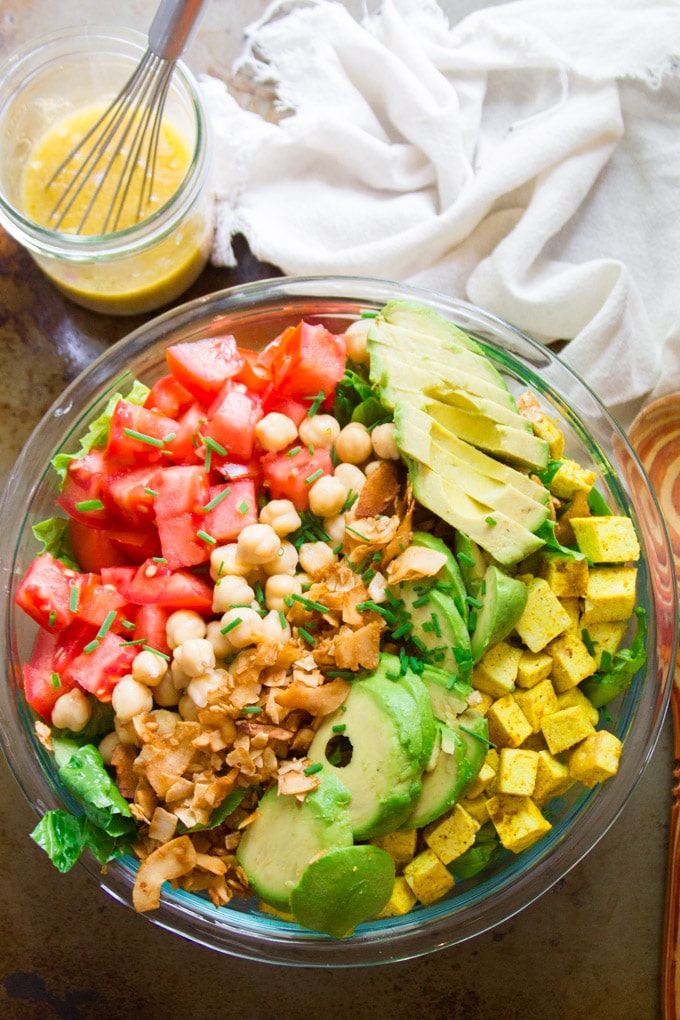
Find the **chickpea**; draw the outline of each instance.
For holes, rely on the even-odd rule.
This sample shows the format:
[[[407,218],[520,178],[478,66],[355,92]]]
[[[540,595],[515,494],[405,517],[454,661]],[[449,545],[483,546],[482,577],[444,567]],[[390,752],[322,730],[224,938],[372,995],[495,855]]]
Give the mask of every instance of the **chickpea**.
[[[277,555],[272,558],[273,559],[263,565],[263,570],[268,577],[274,574],[288,574],[293,575],[296,570],[298,562],[298,552],[296,547],[289,541],[283,540]]]
[[[153,694],[155,703],[165,708],[170,708],[176,706],[180,699],[180,693],[174,681],[173,676],[172,669],[166,671],[165,675],[161,680],[153,689]],[[185,687],[188,680],[182,672],[182,675],[185,679],[181,687]]]
[[[334,473],[334,477],[340,480],[344,486],[347,494],[354,493],[360,493],[366,481],[366,475],[361,469],[352,464],[346,463],[341,463],[336,466]]]
[[[291,629],[286,620],[281,618],[279,612],[272,610],[261,620],[261,630],[264,635],[270,639],[280,644],[284,644],[291,638]]]
[[[215,670],[213,669],[192,678],[185,693],[198,708],[203,708],[207,706],[210,693],[218,689],[225,674],[223,670]]]
[[[360,464],[367,460],[373,451],[371,436],[366,426],[359,422],[351,422],[341,430],[336,440],[334,448],[339,461],[352,464]]]
[[[286,499],[270,500],[261,510],[259,516],[260,523],[270,525],[280,538],[297,530],[301,525],[302,521],[292,501]]]
[[[284,414],[277,412],[272,412],[263,416],[255,427],[255,436],[261,447],[267,451],[279,451],[294,442],[298,435],[298,430],[291,418]]]
[[[182,719],[186,721],[198,721],[198,708],[190,696],[185,693],[180,700],[178,704],[178,710]]]
[[[167,664],[164,658],[154,652],[145,649],[138,653],[133,661],[131,670],[133,678],[149,687],[156,687],[162,680],[167,670]]]
[[[265,586],[265,604],[267,609],[278,612],[285,611],[287,607],[285,601],[286,597],[295,594],[301,594],[302,590],[302,586],[298,577],[283,573],[281,574],[273,574],[267,580]]]
[[[368,364],[369,360],[369,355],[367,347],[367,337],[371,322],[370,318],[355,320],[344,333],[345,338],[346,352],[348,358],[358,364]]]
[[[255,634],[261,630],[261,618],[259,613],[251,608],[235,608],[227,611],[223,616],[220,623],[221,629],[228,628],[227,633],[231,642],[235,649],[241,649],[253,643]]]
[[[114,730],[103,737],[98,746],[99,752],[105,764],[110,765],[112,760],[113,754],[116,748],[121,742],[117,732]]]
[[[88,723],[92,714],[91,702],[80,688],[74,688],[62,694],[54,704],[52,712],[52,724],[59,729],[66,729],[79,733]]]
[[[174,650],[174,658],[186,675],[192,678],[201,674],[215,667],[215,654],[212,644],[205,638],[194,638],[184,642]]]
[[[233,654],[235,650],[228,634],[223,634],[220,620],[213,620],[208,623],[207,627],[206,638],[212,646],[216,659],[223,659],[227,658]]]
[[[333,515],[335,516],[325,517],[323,524],[325,533],[329,536],[331,547],[335,547],[344,541],[346,523],[344,515]]]
[[[328,545],[323,542],[312,542],[310,543],[302,543],[299,550],[299,561],[304,571],[313,577],[328,569],[335,562],[336,557]]]
[[[264,564],[276,557],[281,545],[281,539],[270,525],[261,523],[247,525],[239,534],[237,542],[239,556],[244,561],[254,565]]]
[[[177,690],[184,689],[187,685],[190,679],[178,661],[173,659],[170,665],[170,672],[173,684]]]
[[[332,475],[324,475],[315,481],[309,490],[309,502],[311,511],[321,517],[328,517],[338,514],[346,501],[347,495],[345,488],[341,481]]]
[[[253,569],[253,565],[243,560],[239,553],[237,543],[233,542],[222,546],[216,546],[212,551],[210,557],[210,574],[213,581],[217,582],[223,575],[235,575],[247,578]]]
[[[334,416],[327,414],[317,414],[304,418],[299,427],[299,436],[302,442],[307,446],[319,447],[330,449],[335,442],[340,432],[340,424]]]
[[[153,707],[153,697],[149,688],[144,684],[138,682],[130,674],[118,681],[112,691],[112,705],[116,716],[123,724],[131,721],[135,715],[145,712],[150,712]]]
[[[222,613],[232,606],[237,605],[250,605],[255,599],[254,590],[244,577],[237,575],[227,574],[218,579],[214,587],[212,608],[215,613]]]
[[[150,714],[151,719],[156,723],[157,728],[156,732],[161,735],[166,735],[174,732],[176,725],[180,720],[180,715],[176,712],[169,711],[164,707],[159,709],[154,709]]]
[[[170,615],[166,623],[166,639],[170,648],[173,649],[188,639],[204,637],[205,631],[205,621],[198,613],[192,610],[177,610]]]
[[[375,426],[370,434],[373,450],[377,458],[385,460],[397,460],[401,457],[394,438],[395,427],[393,422],[388,422]]]

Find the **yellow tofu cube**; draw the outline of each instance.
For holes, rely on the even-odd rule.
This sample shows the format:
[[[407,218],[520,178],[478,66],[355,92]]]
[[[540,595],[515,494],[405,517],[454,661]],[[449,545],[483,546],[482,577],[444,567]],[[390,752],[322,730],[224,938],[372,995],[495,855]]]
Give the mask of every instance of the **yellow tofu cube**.
[[[516,625],[516,632],[527,647],[533,652],[541,651],[552,640],[565,631],[570,623],[570,618],[551,589],[547,581],[539,577],[532,577],[527,584],[528,596],[525,608]]]
[[[426,843],[436,854],[445,866],[458,857],[473,845],[476,834],[480,827],[479,822],[458,802],[447,815],[428,826],[424,830],[424,838]]]
[[[537,805],[541,807],[548,803],[552,798],[563,794],[573,785],[574,781],[566,764],[545,749],[538,752],[537,773],[532,798]]]
[[[587,589],[581,621],[582,627],[588,628],[594,623],[629,620],[634,610],[636,593],[637,568],[627,566],[600,566],[590,568]]]
[[[603,653],[613,656],[619,647],[626,633],[629,624],[625,620],[599,623],[591,623],[588,627],[584,627],[584,639],[591,648],[598,670],[602,664]]]
[[[375,839],[370,842],[386,851],[394,861],[396,871],[400,872],[403,868],[415,855],[417,842],[417,829],[397,831]]]
[[[545,739],[541,731],[537,733],[532,733],[524,740],[520,746],[525,749],[535,751],[546,749],[546,744]]]
[[[510,851],[518,853],[530,846],[551,829],[551,825],[531,798],[527,796],[519,796],[508,794],[498,794],[488,801],[489,816],[497,832],[501,844]]]
[[[466,797],[473,799],[479,796],[489,785],[494,779],[496,775],[496,770],[489,764],[485,761],[480,770],[466,792]]]
[[[551,679],[556,692],[559,693],[576,686],[587,677],[592,675],[596,669],[596,662],[581,637],[573,632],[568,632],[550,643],[549,650],[553,660]]]
[[[397,876],[394,885],[392,893],[386,905],[378,915],[379,918],[384,918],[396,916],[402,916],[408,913],[417,902],[417,898],[406,880],[403,876]]]
[[[588,576],[588,560],[575,558],[551,552],[542,553],[542,563],[540,576],[547,581],[554,594],[559,598],[579,598],[585,595]]]
[[[571,499],[576,491],[587,492],[591,490],[597,478],[596,472],[583,467],[573,460],[565,458],[552,479],[550,486],[551,493],[560,499],[567,500]]]
[[[504,641],[500,641],[486,652],[475,666],[473,671],[472,684],[474,688],[496,699],[514,690],[518,667],[522,654],[521,648],[515,647]]]
[[[484,765],[493,772],[493,777],[488,780],[485,785],[485,793],[490,794],[495,792],[496,779],[499,767],[499,750],[495,747],[489,747],[486,752]]]
[[[552,658],[545,652],[533,652],[523,648],[518,667],[516,683],[519,688],[531,688],[550,675],[552,667]]]
[[[597,726],[600,716],[599,710],[594,706],[590,700],[579,687],[574,687],[557,695],[557,710],[561,710],[573,706],[577,706],[581,707],[594,726]]]
[[[489,729],[489,739],[499,747],[518,747],[532,731],[532,727],[513,696],[508,694],[494,702],[487,714],[487,718]]]
[[[542,716],[558,711],[557,696],[550,678],[546,678],[534,687],[524,691],[516,691],[514,697],[530,724],[534,733],[539,733]]]
[[[547,744],[548,749],[552,754],[557,755],[578,743],[595,732],[595,728],[582,707],[578,706],[572,706],[560,710],[550,715],[544,716],[541,722],[541,728]]]
[[[413,858],[404,868],[404,877],[412,891],[418,900],[425,905],[432,904],[450,891],[454,884],[453,876],[432,849],[428,847]]]
[[[538,412],[538,409],[532,409],[531,416],[531,422],[534,433],[548,443],[551,459],[555,460],[559,460],[562,456],[564,452],[564,436],[562,431],[556,423],[543,411]]]
[[[480,827],[486,823],[489,819],[488,806],[488,801],[484,795],[478,795],[474,797],[467,796],[462,798],[459,803],[477,822]]]
[[[615,734],[605,730],[601,730],[587,737],[573,750],[569,756],[568,768],[571,776],[586,786],[591,787],[615,775],[618,770],[622,744]]]
[[[638,560],[640,555],[640,547],[633,523],[629,516],[593,516],[582,518],[571,518],[570,520],[579,549],[592,563],[625,563]]]
[[[500,752],[500,765],[497,782],[497,790],[499,794],[510,794],[531,796],[535,787],[538,761],[538,755],[536,751],[520,748],[502,748]]]
[[[485,716],[493,703],[494,699],[491,695],[485,692],[474,690],[472,694],[468,698],[468,703],[471,708]]]
[[[573,632],[579,634],[581,633],[580,618],[582,601],[578,598],[574,597],[560,598],[560,603],[570,619],[570,623],[564,633],[568,633]]]

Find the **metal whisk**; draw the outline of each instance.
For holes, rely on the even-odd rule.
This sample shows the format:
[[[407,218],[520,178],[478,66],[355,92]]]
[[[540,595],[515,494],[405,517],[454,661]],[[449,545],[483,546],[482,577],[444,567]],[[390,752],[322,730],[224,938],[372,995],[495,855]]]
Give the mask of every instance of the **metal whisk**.
[[[75,159],[79,161],[74,173],[52,210],[50,225],[57,230],[90,181],[96,178],[96,185],[81,217],[76,233],[82,232],[121,151],[125,151],[124,162],[107,209],[100,233],[114,232],[141,167],[141,182],[136,202],[136,215],[139,220],[152,195],[163,111],[175,65],[187,45],[188,39],[207,0],[161,0],[148,34],[148,48],[134,72],[110,105],[56,169],[46,187],[51,187],[62,170]]]

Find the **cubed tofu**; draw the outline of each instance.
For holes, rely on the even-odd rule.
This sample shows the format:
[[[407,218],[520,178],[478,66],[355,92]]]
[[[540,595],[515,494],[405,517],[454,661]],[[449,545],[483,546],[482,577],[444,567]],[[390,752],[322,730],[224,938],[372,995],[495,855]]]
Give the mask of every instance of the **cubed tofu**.
[[[586,737],[569,755],[568,765],[570,776],[589,788],[615,775],[618,770],[622,744],[615,734],[605,730],[601,730]]]
[[[573,460],[565,458],[552,479],[550,485],[550,492],[560,499],[567,500],[571,499],[576,491],[589,492],[592,488],[597,478],[596,472],[583,467]]]
[[[553,660],[551,679],[556,692],[560,693],[578,685],[581,681],[595,672],[596,668],[596,662],[581,637],[577,633],[569,632],[552,641],[548,647]]]
[[[486,652],[475,666],[473,671],[472,684],[474,688],[496,699],[514,690],[518,667],[522,654],[522,649],[511,645],[506,641],[500,641]]]
[[[463,853],[473,845],[476,834],[480,827],[479,822],[458,802],[445,817],[424,828],[424,838],[426,843],[436,854],[443,864],[447,865]]]
[[[628,516],[593,516],[582,518],[571,518],[571,524],[580,551],[593,563],[625,563],[638,560],[640,555],[640,547],[633,523]]]
[[[561,710],[573,706],[577,706],[581,707],[594,726],[597,726],[600,716],[599,711],[579,687],[574,687],[557,695],[557,710]]]
[[[378,915],[379,918],[384,918],[398,916],[402,916],[408,913],[417,902],[417,898],[407,881],[403,876],[397,876],[394,885],[392,893],[386,905]]]
[[[574,781],[566,764],[553,755],[546,749],[538,752],[537,773],[532,798],[538,807],[543,807],[554,797],[562,795],[573,785]]]
[[[592,650],[598,669],[601,668],[603,654],[613,656],[619,647],[626,633],[628,626],[628,620],[599,623],[592,623],[584,629],[584,639]]]
[[[496,776],[496,770],[485,760],[480,770],[466,792],[466,797],[473,799],[483,793]]]
[[[557,755],[578,743],[595,732],[595,728],[582,707],[578,706],[572,706],[543,717],[541,721],[541,728],[547,744],[548,749],[552,754]]]
[[[532,733],[524,740],[520,746],[525,749],[536,751],[546,749],[547,745],[544,737],[541,731],[537,733]]]
[[[467,796],[461,799],[460,804],[477,822],[480,827],[486,823],[489,819],[488,806],[487,798],[483,795],[478,795],[474,797]]]
[[[535,787],[538,761],[538,755],[536,751],[520,748],[502,748],[500,752],[500,764],[497,782],[497,793],[502,794],[512,794],[526,796],[531,796]]]
[[[412,891],[418,900],[425,905],[432,904],[450,891],[454,884],[453,876],[432,849],[428,847],[413,858],[404,868],[404,877]]]
[[[501,844],[510,851],[518,853],[530,846],[551,829],[551,825],[534,802],[531,797],[506,794],[498,794],[488,801],[489,816],[497,832]]]
[[[550,675],[552,667],[552,658],[545,652],[533,652],[523,648],[518,667],[516,683],[519,688],[531,688]]]
[[[588,576],[588,561],[550,551],[542,553],[541,577],[547,581],[554,594],[560,599],[572,597],[580,598],[585,595]]]
[[[511,693],[494,702],[487,714],[490,740],[499,747],[518,747],[532,731],[531,725]]]
[[[570,618],[551,589],[547,581],[539,576],[528,579],[527,586],[528,595],[526,606],[515,627],[517,633],[526,646],[533,652],[541,651],[552,640],[565,631],[570,623]]]
[[[550,678],[546,678],[535,686],[527,690],[518,690],[514,693],[514,697],[530,724],[534,733],[539,733],[541,729],[541,720],[543,716],[554,712],[558,710],[557,696]]]
[[[570,619],[570,623],[564,633],[574,632],[580,634],[581,630],[580,621],[582,600],[575,597],[565,597],[560,599],[560,603]]]
[[[630,566],[595,566],[590,569],[588,584],[581,621],[582,627],[588,628],[595,623],[629,620],[634,610],[636,593],[637,568]]]
[[[471,695],[468,696],[468,703],[471,708],[483,715],[487,714],[488,710],[493,703],[494,699],[492,696],[485,692],[474,690]]]
[[[564,452],[564,436],[562,431],[556,423],[544,412],[532,412],[531,421],[534,433],[540,438],[544,439],[548,444],[551,459],[556,460],[561,458]]]
[[[397,872],[401,871],[405,865],[412,859],[415,854],[417,842],[417,829],[397,831],[375,839],[370,842],[386,851],[394,861]]]

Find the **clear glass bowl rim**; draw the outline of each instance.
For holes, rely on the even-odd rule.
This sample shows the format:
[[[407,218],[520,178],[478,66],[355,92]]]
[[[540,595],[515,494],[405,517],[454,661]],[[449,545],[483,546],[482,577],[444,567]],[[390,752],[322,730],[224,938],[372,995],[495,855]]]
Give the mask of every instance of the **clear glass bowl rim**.
[[[650,679],[637,702],[618,777],[585,794],[574,812],[580,820],[570,831],[553,833],[515,859],[488,892],[481,886],[400,919],[362,925],[350,940],[333,940],[258,913],[255,919],[235,908],[214,909],[210,904],[184,893],[163,894],[160,910],[144,915],[150,922],[204,946],[239,958],[292,966],[354,967],[414,958],[459,943],[500,924],[543,894],[588,854],[616,820],[642,774],[658,740],[671,692],[677,640],[677,599],[670,542],[657,501],[650,489],[648,494],[661,554],[659,568],[669,586],[665,625],[674,635],[665,661],[658,663],[658,685]],[[12,649],[12,567],[24,520],[15,507],[28,507],[45,471],[46,452],[56,449],[55,434],[77,436],[89,419],[88,411],[116,381],[119,386],[132,380],[128,366],[156,346],[200,335],[202,329],[215,329],[224,316],[248,317],[249,322],[272,307],[295,314],[305,302],[327,316],[374,310],[390,300],[403,297],[423,301],[501,351],[518,349],[541,370],[546,368],[577,388],[578,395],[605,423],[629,456],[639,484],[648,487],[645,473],[622,431],[592,391],[550,350],[506,322],[466,302],[402,284],[362,277],[279,277],[229,288],[188,302],[149,321],[95,360],[57,399],[29,438],[8,480],[0,505],[0,513],[7,526],[0,535],[0,560],[8,580],[0,596],[3,619],[1,655],[7,670]],[[0,742],[17,782],[38,814],[64,805],[39,763],[7,684],[0,686]],[[129,907],[135,867],[126,859],[109,864],[105,875],[89,855],[81,863],[107,893]]]

